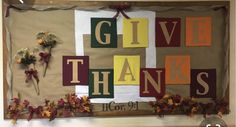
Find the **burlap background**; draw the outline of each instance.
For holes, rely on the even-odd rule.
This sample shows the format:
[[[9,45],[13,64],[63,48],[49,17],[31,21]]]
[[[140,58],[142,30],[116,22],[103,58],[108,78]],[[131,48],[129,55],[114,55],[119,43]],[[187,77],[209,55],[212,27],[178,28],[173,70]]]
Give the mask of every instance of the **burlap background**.
[[[73,86],[64,87],[62,84],[62,55],[75,55],[74,25],[74,15],[73,10],[61,11],[63,10],[51,11],[27,11],[19,12],[11,8],[10,12],[10,16],[6,20],[7,26],[9,30],[11,39],[9,43],[11,43],[11,54],[8,55],[12,60],[12,78],[11,82],[13,86],[13,97],[17,97],[17,94],[20,93],[23,99],[29,100],[31,104],[35,105],[39,104],[43,104],[44,99],[57,100],[64,96],[66,94],[75,92],[75,87]],[[14,62],[14,56],[19,49],[24,48],[28,48],[32,49],[37,46],[36,39],[36,34],[41,31],[48,31],[54,34],[59,37],[61,43],[52,49],[52,55],[46,77],[42,78],[44,67],[38,63],[36,67],[39,72],[40,84],[39,82],[40,92],[40,97],[36,94],[34,89],[33,84],[29,84],[25,83],[25,78],[24,69],[21,69],[19,65]]]
[[[13,9],[10,9],[10,16],[6,20],[6,25],[10,35],[10,40],[6,42],[10,44],[9,51],[10,53],[8,57],[12,60],[17,50],[21,48],[34,48],[37,44],[35,40],[35,35],[41,31],[48,31],[53,33],[59,37],[62,43],[57,45],[53,50],[52,55],[53,55],[48,70],[46,78],[42,78],[43,68],[40,64],[35,67],[39,70],[40,80],[40,87],[41,95],[37,96],[32,85],[25,83],[25,77],[24,70],[20,69],[18,65],[12,62],[12,77],[7,77],[10,85],[13,85],[13,95],[16,96],[19,92],[24,99],[28,99],[33,104],[42,104],[45,98],[53,100],[56,100],[62,97],[67,93],[71,93],[75,91],[75,87],[71,86],[67,87],[63,87],[62,82],[62,55],[75,55],[74,11],[72,10],[62,10],[40,11],[34,11],[30,10],[22,11],[17,11]],[[170,7],[162,8],[150,7],[150,10],[155,10],[158,17],[181,17],[181,47],[177,48],[157,48],[157,67],[159,68],[164,67],[164,59],[165,55],[188,54],[191,56],[191,68],[196,69],[200,69],[217,68],[217,95],[219,98],[224,96],[228,85],[228,41],[227,39],[228,35],[226,26],[228,26],[227,14],[224,8],[211,8],[203,7],[190,9],[192,7],[181,8]],[[185,47],[185,16],[211,16],[213,21],[212,38],[213,42],[211,47]],[[115,54],[119,55],[122,54],[126,54],[119,44],[118,49],[108,49],[103,52],[97,51],[99,50],[89,48],[89,43],[85,43],[85,55],[91,55],[92,61],[101,60],[98,62],[90,62],[90,68],[109,68],[113,66],[111,57]],[[173,86],[167,85],[167,92],[174,93],[178,93],[184,96],[189,96],[189,86],[183,85]],[[142,59],[145,59],[145,50],[141,49],[130,51],[129,53],[133,54],[140,53]],[[89,36],[84,34],[84,42],[89,42]],[[106,56],[110,61],[104,63]],[[143,60],[141,66],[144,67],[144,60]],[[120,40],[121,36],[117,38]]]

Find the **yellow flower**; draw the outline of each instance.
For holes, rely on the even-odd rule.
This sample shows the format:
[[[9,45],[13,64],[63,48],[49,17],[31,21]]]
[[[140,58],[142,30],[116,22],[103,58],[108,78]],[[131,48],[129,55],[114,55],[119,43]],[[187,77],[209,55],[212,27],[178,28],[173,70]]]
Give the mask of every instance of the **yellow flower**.
[[[90,108],[85,106],[84,109],[86,112],[90,112]]]
[[[22,111],[24,107],[21,105],[19,105],[17,109],[21,111]]]
[[[172,99],[168,99],[168,103],[169,105],[173,105],[174,104]]]
[[[43,117],[47,116],[45,117],[50,117],[51,116],[51,112],[49,111],[44,111],[43,110],[42,115]]]
[[[44,43],[43,39],[37,39],[37,43],[40,45],[42,45]]]
[[[33,56],[35,54],[32,52],[30,52],[30,56]]]
[[[165,94],[163,98],[168,98],[172,95],[169,94]]]
[[[83,96],[82,99],[82,105],[85,106],[90,104],[90,101],[88,97],[87,96]]]
[[[88,97],[86,96],[82,96],[83,101],[89,101]]]
[[[16,63],[19,64],[21,63],[21,59],[20,58],[16,60]]]

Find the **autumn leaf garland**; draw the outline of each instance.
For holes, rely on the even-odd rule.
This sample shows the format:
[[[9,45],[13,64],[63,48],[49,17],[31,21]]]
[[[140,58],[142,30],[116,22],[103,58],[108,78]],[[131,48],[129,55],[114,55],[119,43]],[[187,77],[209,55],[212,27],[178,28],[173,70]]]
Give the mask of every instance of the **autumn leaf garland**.
[[[8,108],[7,113],[7,117],[13,120],[12,122],[15,124],[18,118],[26,118],[30,120],[33,118],[47,118],[51,121],[58,117],[73,117],[82,115],[85,116],[91,116],[93,112],[92,109],[92,105],[88,96],[79,97],[74,93],[70,94],[66,94],[64,98],[62,98],[57,101],[52,101],[45,98],[44,105],[32,106],[28,100],[22,100],[20,96],[13,98]],[[211,103],[203,103],[199,102],[193,98],[184,98],[179,95],[170,95],[166,94],[163,98],[154,102],[149,103],[153,108],[154,113],[162,117],[166,114],[179,114],[184,113],[189,116],[193,116],[196,112],[202,114],[206,117],[212,113],[218,115],[222,118],[222,114],[229,112],[228,106],[230,104],[223,100],[215,100]]]
[[[183,114],[183,113],[189,116],[193,116],[195,114],[203,114],[205,118],[206,117],[211,114],[216,114],[221,117],[222,117],[222,114],[229,112],[228,105],[229,107],[229,103],[222,99],[213,99],[212,102],[208,103],[205,103],[199,102],[194,98],[184,98],[179,95],[174,95],[166,94],[163,98],[153,102],[154,101],[149,102],[150,105],[153,109],[154,113],[162,117],[167,114]]]
[[[45,105],[33,106],[29,104],[31,103],[27,100],[22,100],[21,97],[13,98],[9,106],[8,107],[7,113],[7,117],[13,120],[13,124],[16,124],[17,119],[24,117],[25,117],[29,120],[28,121],[32,119],[33,118],[48,118],[50,122],[51,121],[58,117],[71,117],[76,116],[80,114],[91,115],[92,112],[91,107],[90,99],[86,96],[79,97],[74,93],[70,94],[66,94],[65,97],[60,99],[56,102],[45,99],[44,104]]]

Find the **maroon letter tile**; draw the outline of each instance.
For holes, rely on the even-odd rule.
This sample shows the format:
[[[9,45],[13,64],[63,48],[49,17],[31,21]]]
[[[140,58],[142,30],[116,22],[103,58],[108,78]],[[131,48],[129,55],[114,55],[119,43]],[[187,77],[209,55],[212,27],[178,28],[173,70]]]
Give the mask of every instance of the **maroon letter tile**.
[[[164,69],[148,68],[143,68],[145,69],[141,69],[140,76],[140,96],[143,97],[155,97],[159,99],[163,97],[165,93],[165,73]]]
[[[215,98],[216,96],[216,69],[191,69],[191,78],[190,93],[191,97],[200,98]]]
[[[181,22],[180,18],[160,18],[156,17],[156,47],[178,47],[180,46],[181,30]]]
[[[77,85],[88,85],[89,63],[89,57],[87,56],[63,56],[63,84],[64,86]]]

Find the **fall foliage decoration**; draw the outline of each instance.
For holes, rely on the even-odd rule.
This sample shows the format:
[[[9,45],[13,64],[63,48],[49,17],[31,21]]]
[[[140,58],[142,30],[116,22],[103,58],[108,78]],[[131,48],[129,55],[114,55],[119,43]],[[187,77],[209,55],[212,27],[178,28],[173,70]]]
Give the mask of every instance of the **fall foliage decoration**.
[[[52,101],[45,99],[44,104],[45,105],[33,106],[29,104],[31,103],[27,100],[21,100],[20,96],[12,99],[7,111],[7,117],[13,120],[12,122],[15,124],[18,118],[23,118],[27,117],[28,121],[32,119],[33,118],[48,118],[50,122],[51,121],[58,117],[69,117],[78,116],[82,114],[91,115],[92,112],[91,107],[90,99],[86,96],[79,97],[75,94],[74,93],[70,94],[66,94],[64,98],[62,98],[57,101]]]
[[[154,102],[149,102],[149,104],[153,107],[154,113],[162,117],[166,114],[185,114],[189,116],[193,116],[195,114],[203,114],[205,118],[208,115],[212,114],[216,114],[222,117],[222,114],[229,112],[228,106],[230,105],[225,101],[222,99],[219,100],[213,99],[212,102],[207,103],[203,103],[198,101],[194,98],[184,98],[179,95],[172,95],[166,94],[163,98]]]

